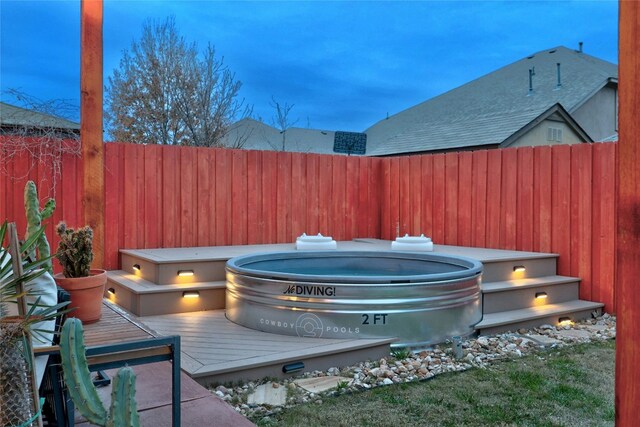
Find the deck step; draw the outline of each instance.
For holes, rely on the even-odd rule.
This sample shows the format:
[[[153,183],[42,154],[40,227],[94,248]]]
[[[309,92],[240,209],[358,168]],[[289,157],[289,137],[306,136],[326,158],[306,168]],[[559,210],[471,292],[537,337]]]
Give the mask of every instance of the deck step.
[[[483,313],[488,314],[525,308],[541,306],[547,304],[555,304],[578,299],[580,278],[553,275],[547,276],[486,283],[481,284],[483,295]],[[543,294],[546,298],[536,298],[536,294]]]
[[[573,321],[590,318],[594,311],[599,313],[605,304],[580,300],[575,300],[556,304],[548,304],[537,307],[532,307],[489,314],[485,314],[482,321],[475,327],[480,335],[489,335],[509,331],[515,331],[520,328],[530,328],[539,326],[543,324],[550,324],[554,325],[559,323],[561,317],[568,317]]]
[[[140,277],[122,270],[107,271],[107,284],[105,292],[105,297],[137,316],[145,316],[219,309],[224,308],[226,292],[226,281],[197,282],[166,285],[159,285]],[[184,298],[184,292],[198,292],[199,298]]]

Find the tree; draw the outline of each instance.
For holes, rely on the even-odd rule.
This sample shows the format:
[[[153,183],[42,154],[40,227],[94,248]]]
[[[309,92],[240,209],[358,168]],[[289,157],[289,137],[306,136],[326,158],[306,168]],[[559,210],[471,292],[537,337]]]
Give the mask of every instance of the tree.
[[[27,177],[33,168],[39,166],[51,169],[52,188],[55,192],[57,180],[61,173],[62,163],[65,156],[80,156],[81,149],[80,142],[80,125],[75,121],[79,115],[79,107],[66,99],[57,99],[43,100],[14,88],[3,91],[3,97],[10,99],[12,104],[3,103],[0,114],[1,119],[0,133],[2,137],[0,145],[0,173],[9,174],[7,167],[12,159],[27,154],[29,161],[28,168],[21,170],[22,176],[16,176],[17,170],[11,171],[12,176],[17,179]]]
[[[288,104],[286,101],[283,105],[272,96],[270,106],[273,107],[275,111],[271,121],[273,126],[279,130],[282,136],[282,140],[281,151],[285,151],[286,145],[286,134],[287,130],[295,125],[300,120],[298,119],[292,121],[289,117],[290,112],[295,104]]]
[[[214,47],[210,44],[200,54],[196,43],[189,43],[179,34],[173,16],[160,23],[148,22],[144,24],[141,40],[132,42],[130,51],[124,51],[119,66],[108,79],[105,115],[109,134],[114,140],[137,143],[206,146],[219,146],[228,128],[238,117],[247,115],[249,111],[237,97],[241,84],[224,64],[223,58],[216,56]]]

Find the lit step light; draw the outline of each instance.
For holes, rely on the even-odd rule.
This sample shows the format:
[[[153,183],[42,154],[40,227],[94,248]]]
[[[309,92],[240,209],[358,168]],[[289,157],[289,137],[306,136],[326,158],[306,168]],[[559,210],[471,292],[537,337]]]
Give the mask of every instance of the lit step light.
[[[516,272],[522,272],[526,271],[526,269],[524,265],[517,265],[513,267],[513,271]]]
[[[199,292],[197,291],[186,291],[184,292],[183,293],[183,298],[199,298],[200,296]]]
[[[107,291],[109,295],[115,295],[116,293],[115,289],[111,287],[110,289],[109,287]]]
[[[566,317],[566,316],[564,317],[560,317],[559,320],[559,324],[563,326],[572,324],[572,321],[570,317]]]
[[[194,271],[192,270],[179,270],[177,274],[179,275],[177,276],[192,276],[194,275]]]
[[[546,299],[548,296],[546,292],[538,292],[536,293],[535,294],[535,298],[538,299]]]
[[[133,264],[133,266],[132,266],[134,271],[139,271],[141,270],[141,266],[138,264]]]

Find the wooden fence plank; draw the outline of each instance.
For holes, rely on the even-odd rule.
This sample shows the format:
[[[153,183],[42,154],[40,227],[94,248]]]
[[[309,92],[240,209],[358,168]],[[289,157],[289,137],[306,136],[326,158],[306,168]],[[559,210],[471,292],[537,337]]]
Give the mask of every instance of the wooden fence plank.
[[[120,269],[118,250],[122,247],[121,235],[122,237],[121,226],[123,221],[122,214],[122,204],[120,200],[123,174],[121,170],[122,144],[111,143],[105,145],[105,236],[109,236],[105,239],[105,269]],[[66,177],[67,171],[64,172]]]
[[[378,214],[376,211],[374,206],[370,204],[370,187],[372,184],[373,165],[371,159],[366,157],[359,157],[358,160],[359,164],[357,180],[358,180],[358,188],[357,201],[358,205],[355,218],[356,222],[355,237],[359,237],[364,238],[371,237],[369,227],[370,223],[369,218]]]
[[[398,165],[398,209],[399,215],[398,219],[399,229],[399,235],[403,236],[411,233],[411,220],[412,216],[411,209],[411,201],[412,193],[410,184],[411,180],[410,162],[410,158],[406,156],[398,157],[399,162]]]
[[[447,244],[445,237],[445,226],[446,204],[445,185],[446,181],[445,168],[445,154],[437,154],[433,156],[433,188],[432,193],[433,205],[433,242],[439,244]]]
[[[314,235],[320,232],[319,219],[319,156],[316,154],[311,154],[307,156],[306,175],[306,188],[307,188],[305,197],[306,201],[306,214],[305,231],[307,234]]]
[[[247,189],[248,184],[247,179],[247,151],[243,150],[232,150],[232,167],[231,198],[230,202],[231,206],[231,245],[240,245],[247,244],[247,229],[248,215],[247,202],[248,198]]]
[[[473,152],[472,177],[472,206],[471,210],[472,226],[472,246],[477,247],[484,247],[486,243],[487,225],[486,217],[488,200],[487,198],[488,160],[488,155],[486,150],[482,150]]]
[[[614,283],[615,267],[611,261],[615,255],[616,241],[614,237],[616,230],[615,175],[615,147],[611,144],[600,143],[594,144],[593,159],[593,178],[594,182],[593,191],[594,208],[592,212],[593,230],[592,240],[593,256],[593,270],[592,299],[605,303],[607,309],[611,311],[615,309],[613,288],[610,284]]]
[[[435,240],[434,234],[433,195],[433,155],[420,155],[422,172],[421,177],[422,184],[421,189],[421,209],[422,213],[421,217],[422,231],[427,236]]]
[[[138,184],[143,186],[146,190],[144,193],[144,211],[146,214],[139,226],[143,231],[144,248],[156,248],[160,247],[162,228],[161,229],[162,219],[161,199],[162,191],[162,161],[160,146],[156,145],[148,145],[143,147],[144,155],[143,171],[144,171],[143,181]]]
[[[458,213],[457,226],[457,245],[466,246],[471,246],[472,242],[472,178],[473,156],[473,152],[460,152],[458,160],[458,196],[457,209]]]
[[[571,207],[572,216],[571,223],[572,227],[571,234],[571,276],[581,277],[580,292],[580,299],[591,300],[592,290],[591,259],[592,219],[592,158],[593,144],[577,144],[572,146],[572,174]]]
[[[500,245],[500,230],[502,183],[502,150],[491,150],[488,152],[487,167],[488,171],[487,182],[487,198],[486,219],[487,223],[486,244],[488,248],[498,248]]]
[[[264,233],[262,241],[266,243],[277,241],[276,207],[277,201],[277,164],[278,160],[276,152],[266,151],[262,153],[263,157],[263,177],[262,181],[263,195],[262,201],[263,203],[262,212],[264,219]]]
[[[571,188],[571,176],[570,145],[558,145],[552,147],[552,172],[553,176],[552,195],[552,251],[560,254],[557,264],[559,275],[570,275],[570,271],[571,255],[570,250],[571,228],[570,196]]]
[[[516,241],[517,195],[518,191],[517,184],[517,148],[509,148],[502,151],[502,167],[501,200],[500,231],[500,248],[512,250],[516,249]]]
[[[124,238],[123,242],[124,248],[138,248],[144,246],[138,240],[139,219],[138,215],[140,209],[142,209],[139,197],[138,177],[139,169],[138,157],[139,147],[134,144],[124,144],[122,153],[123,157],[123,172],[124,176],[123,187],[123,197],[122,202],[124,206],[124,218],[133,220],[127,220],[123,222],[124,232]]]
[[[444,221],[445,229],[445,236],[444,243],[452,245],[456,245],[458,240],[458,196],[459,192],[458,159],[459,153],[452,152],[445,155],[445,217]]]
[[[422,232],[422,215],[421,211],[422,207],[422,163],[421,156],[410,156],[409,160],[411,195],[411,212],[410,217],[411,221],[410,230],[410,234],[419,236]]]
[[[216,244],[216,219],[218,214],[217,210],[215,189],[217,185],[216,177],[217,159],[217,154],[218,150],[214,149],[206,149],[207,165],[206,170],[204,175],[208,182],[210,194],[207,199],[207,203],[209,219],[208,230],[207,246],[212,246]]]
[[[396,157],[389,159],[390,165],[389,173],[390,187],[390,197],[389,201],[390,207],[389,211],[390,215],[390,222],[387,224],[389,228],[388,234],[388,238],[392,240],[401,235],[402,227],[400,221],[400,159]]]
[[[291,164],[291,234],[295,237],[299,236],[306,231],[306,180],[305,155],[298,153],[292,153]]]
[[[371,168],[369,190],[369,201],[370,209],[368,212],[367,217],[369,217],[369,230],[368,237],[374,237],[381,238],[382,234],[382,214],[386,208],[386,199],[383,198],[385,181],[385,166],[386,162],[380,158],[370,159]]]
[[[357,235],[358,221],[359,193],[362,191],[359,187],[359,169],[360,163],[358,157],[352,157],[350,156],[345,158],[346,163],[345,196],[345,232],[342,240],[351,240]]]
[[[551,252],[552,244],[552,174],[553,160],[550,146],[536,148],[534,155],[534,174],[535,178],[534,191],[534,241],[533,250],[541,252]]]
[[[201,147],[196,149],[195,157],[196,171],[195,171],[197,203],[195,207],[196,224],[195,233],[196,246],[209,246],[209,231],[213,218],[212,218],[214,211],[210,209],[210,200],[213,193],[212,188],[212,182],[209,178],[209,173],[210,167],[208,154],[211,150],[207,148]]]
[[[232,204],[229,195],[232,194],[232,151],[221,149],[216,152],[216,184],[215,188],[216,196],[216,239],[215,244],[221,246],[231,244],[232,212]]]
[[[162,189],[162,203],[163,239],[162,243],[163,247],[178,247],[179,243],[179,227],[180,221],[178,207],[179,209],[179,201],[180,181],[179,159],[181,151],[179,147],[163,146],[161,151],[163,168],[162,180],[163,184]]]
[[[277,153],[277,182],[276,221],[276,243],[284,243],[290,241],[291,220],[291,153],[283,152]]]
[[[534,151],[533,147],[523,147],[518,148],[517,173],[517,200],[516,207],[517,211],[516,224],[516,250],[533,251],[533,246],[534,236],[533,232],[534,224],[533,214],[534,208]]]
[[[256,244],[261,243],[262,228],[264,221],[262,214],[262,159],[260,151],[251,150],[247,154],[247,244]]]

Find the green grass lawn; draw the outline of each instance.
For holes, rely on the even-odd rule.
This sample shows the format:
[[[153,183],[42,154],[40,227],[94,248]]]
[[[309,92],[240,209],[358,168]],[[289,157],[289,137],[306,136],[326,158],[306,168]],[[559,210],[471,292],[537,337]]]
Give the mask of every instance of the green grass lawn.
[[[472,369],[464,372],[439,375],[427,381],[376,388],[372,390],[334,397],[322,397],[322,403],[314,402],[289,408],[268,419],[253,419],[259,425],[303,426],[307,427],[328,426],[486,426],[605,426],[614,424],[614,377],[615,341],[610,341],[573,346],[497,363],[487,369]]]

